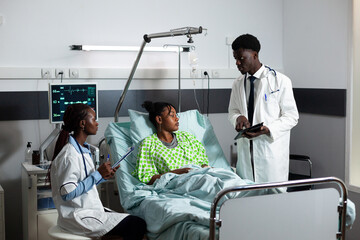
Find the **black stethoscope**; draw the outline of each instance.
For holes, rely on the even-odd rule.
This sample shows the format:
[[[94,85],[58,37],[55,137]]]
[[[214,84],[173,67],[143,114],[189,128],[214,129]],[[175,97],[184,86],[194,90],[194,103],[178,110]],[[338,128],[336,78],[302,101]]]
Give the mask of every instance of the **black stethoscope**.
[[[264,66],[269,70],[268,75],[271,71],[274,75],[275,79],[275,90],[271,88],[270,81],[269,83],[269,79],[266,75],[267,78],[268,84],[270,90],[270,94],[272,94],[276,92],[280,91],[278,84],[277,74],[276,71],[268,66]],[[246,93],[246,84],[247,74],[246,72],[245,76],[244,87]]]

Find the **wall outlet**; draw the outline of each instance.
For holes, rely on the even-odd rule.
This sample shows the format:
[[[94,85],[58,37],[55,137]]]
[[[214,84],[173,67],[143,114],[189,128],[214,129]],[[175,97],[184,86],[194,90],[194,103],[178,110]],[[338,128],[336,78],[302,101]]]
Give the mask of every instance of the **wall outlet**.
[[[69,78],[79,78],[79,70],[77,69],[69,69]]]
[[[198,74],[199,76],[198,71],[198,70],[194,68],[190,70],[190,78],[198,78]]]
[[[41,69],[41,77],[44,79],[50,79],[52,77],[51,70],[52,69]]]
[[[209,73],[210,72],[206,70],[202,70],[201,73],[201,78],[208,78]]]
[[[232,43],[235,39],[235,37],[231,36],[227,36],[225,40],[226,41],[226,45],[230,46],[231,44],[232,46]]]
[[[60,69],[55,69],[55,78],[65,78],[65,69],[64,69],[58,68]]]
[[[219,75],[219,71],[217,70],[212,70],[211,76],[213,77],[211,78],[219,78],[220,76]]]

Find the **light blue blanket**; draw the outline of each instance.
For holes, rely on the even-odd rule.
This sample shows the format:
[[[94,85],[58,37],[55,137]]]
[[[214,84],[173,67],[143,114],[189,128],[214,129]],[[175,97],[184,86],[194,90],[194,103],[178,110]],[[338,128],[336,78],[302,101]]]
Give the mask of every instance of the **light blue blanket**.
[[[231,171],[219,168],[200,168],[196,166],[187,166],[194,168],[190,173],[180,175],[169,173],[164,175],[151,186],[142,184],[138,184],[129,198],[130,201],[126,202],[124,207],[132,214],[139,216],[147,221],[150,239],[187,239],[191,240],[208,239],[209,235],[209,220],[211,204],[218,192],[228,187],[250,184],[243,180]],[[260,195],[266,194],[268,190],[260,190],[249,192],[233,193],[228,197]],[[277,190],[269,190],[271,193]]]

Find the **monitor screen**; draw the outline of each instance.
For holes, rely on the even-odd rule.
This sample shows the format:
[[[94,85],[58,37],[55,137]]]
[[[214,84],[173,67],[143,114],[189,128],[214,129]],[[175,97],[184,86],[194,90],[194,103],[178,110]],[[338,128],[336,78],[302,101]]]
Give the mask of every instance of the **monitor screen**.
[[[97,83],[49,83],[49,107],[50,123],[62,123],[64,114],[67,107],[69,105],[77,103],[82,103],[87,104],[95,111],[96,115],[96,119],[98,119],[98,94]]]

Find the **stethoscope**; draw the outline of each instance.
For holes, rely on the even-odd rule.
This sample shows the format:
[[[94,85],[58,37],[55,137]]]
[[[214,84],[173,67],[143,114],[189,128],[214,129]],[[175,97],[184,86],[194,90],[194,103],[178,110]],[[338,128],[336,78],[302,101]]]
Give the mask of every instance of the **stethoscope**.
[[[277,74],[276,71],[268,66],[264,66],[270,71],[266,74],[268,75],[271,71],[274,75],[275,79],[275,89],[272,89],[271,84],[270,84],[268,76],[266,76],[268,83],[269,88],[270,90],[270,94],[272,94],[280,91],[278,84]],[[247,73],[245,73],[245,76],[244,87],[246,93],[246,85]]]
[[[86,177],[87,179],[88,175],[86,165],[86,163],[84,155],[80,145],[77,141],[75,137],[74,138],[75,142],[76,142],[79,149],[81,153],[83,159],[84,169]]]

